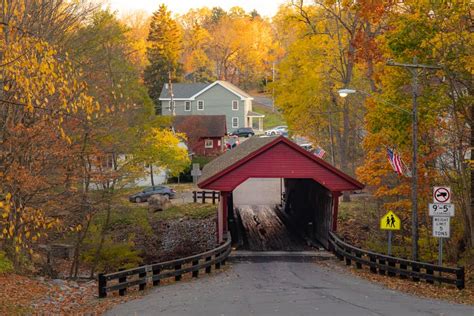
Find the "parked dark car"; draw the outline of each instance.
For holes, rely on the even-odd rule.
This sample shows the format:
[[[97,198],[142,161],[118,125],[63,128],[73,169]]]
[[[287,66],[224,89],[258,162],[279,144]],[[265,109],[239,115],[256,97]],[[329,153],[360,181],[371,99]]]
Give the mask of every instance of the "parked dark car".
[[[256,134],[252,128],[239,128],[237,129],[231,133],[230,132],[230,136],[246,137],[253,136]]]
[[[130,196],[129,197],[130,202],[134,202],[139,203],[147,201],[150,196],[158,194],[168,196],[169,200],[175,197],[176,193],[176,191],[166,186],[156,186],[154,187],[149,187],[138,193],[134,194]]]

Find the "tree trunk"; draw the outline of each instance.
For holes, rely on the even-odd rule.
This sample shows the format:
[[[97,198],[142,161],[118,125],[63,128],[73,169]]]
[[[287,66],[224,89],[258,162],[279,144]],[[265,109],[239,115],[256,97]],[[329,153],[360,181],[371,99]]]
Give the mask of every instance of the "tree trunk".
[[[92,265],[90,273],[90,278],[93,278],[94,276],[95,271],[99,261],[100,254],[102,250],[108,228],[109,223],[110,221],[111,209],[110,200],[111,196],[108,196],[107,201],[107,207],[106,220],[102,229],[101,234],[100,241],[95,254],[94,259],[93,265]]]
[[[154,179],[153,166],[150,162],[150,170],[151,184],[153,188],[155,186]]]

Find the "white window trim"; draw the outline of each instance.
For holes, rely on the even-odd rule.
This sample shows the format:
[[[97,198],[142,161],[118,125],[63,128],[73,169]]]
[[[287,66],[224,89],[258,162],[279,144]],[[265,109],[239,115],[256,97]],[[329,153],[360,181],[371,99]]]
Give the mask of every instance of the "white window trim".
[[[239,117],[232,117],[232,128],[239,128]],[[234,120],[236,120],[237,124],[234,124]]]
[[[204,101],[202,100],[198,100],[197,103],[197,110],[202,111],[204,110]],[[202,108],[200,108],[199,103],[202,102]]]
[[[205,148],[211,149],[214,148],[214,143],[212,139],[205,139]],[[209,142],[210,140],[211,144],[210,146],[208,142]]]
[[[192,105],[191,101],[185,101],[184,104],[184,111],[188,111],[187,112],[192,110]],[[189,105],[189,109],[187,109],[187,105]]]
[[[239,109],[239,101],[237,100],[232,100],[232,110],[234,111],[238,111]],[[238,104],[237,105],[236,109],[235,107],[234,109],[234,103]]]

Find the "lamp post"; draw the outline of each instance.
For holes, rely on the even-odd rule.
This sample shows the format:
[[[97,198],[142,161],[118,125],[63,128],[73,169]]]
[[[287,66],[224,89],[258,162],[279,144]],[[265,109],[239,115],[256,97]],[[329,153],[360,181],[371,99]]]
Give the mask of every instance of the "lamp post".
[[[417,100],[418,94],[418,77],[420,70],[427,69],[442,69],[442,66],[437,66],[418,64],[416,56],[411,64],[398,63],[391,61],[387,62],[388,67],[389,66],[401,67],[409,70],[412,75],[412,100],[413,104],[411,113],[412,119],[412,259],[417,262],[418,258],[418,222],[417,189],[418,185],[417,164],[418,138],[418,104]],[[341,97],[345,97],[358,91],[352,89],[346,88],[344,89],[340,89],[338,92]],[[409,113],[411,112],[406,110],[388,102],[383,102],[405,112]],[[363,91],[362,93],[370,96],[370,94]]]

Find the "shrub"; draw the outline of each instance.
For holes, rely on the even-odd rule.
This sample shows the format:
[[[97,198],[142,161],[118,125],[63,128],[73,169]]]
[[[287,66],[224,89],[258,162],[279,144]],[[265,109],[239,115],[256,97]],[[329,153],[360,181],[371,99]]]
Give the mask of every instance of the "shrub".
[[[14,270],[13,265],[13,263],[5,256],[5,252],[1,251],[0,252],[0,274],[11,272]]]

